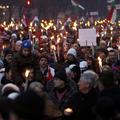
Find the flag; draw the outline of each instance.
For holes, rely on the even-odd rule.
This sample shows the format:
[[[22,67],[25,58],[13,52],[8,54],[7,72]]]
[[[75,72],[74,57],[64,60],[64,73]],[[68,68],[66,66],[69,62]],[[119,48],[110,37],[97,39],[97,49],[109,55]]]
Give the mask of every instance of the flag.
[[[39,20],[38,16],[34,16],[32,20],[32,23],[37,22],[39,22]]]
[[[28,20],[24,14],[23,17],[21,21],[24,26],[27,27],[29,23]]]
[[[110,22],[114,23],[117,17],[117,10],[115,6],[115,1],[113,1],[111,6],[111,10],[110,10],[108,15],[107,20],[112,21]]]
[[[71,2],[73,6],[81,8],[82,10],[86,10],[85,9],[82,5],[79,4],[77,0],[71,0]]]
[[[116,0],[107,0],[107,3],[111,3],[115,1]]]
[[[53,79],[53,78],[50,68],[48,67],[47,80],[46,82]]]

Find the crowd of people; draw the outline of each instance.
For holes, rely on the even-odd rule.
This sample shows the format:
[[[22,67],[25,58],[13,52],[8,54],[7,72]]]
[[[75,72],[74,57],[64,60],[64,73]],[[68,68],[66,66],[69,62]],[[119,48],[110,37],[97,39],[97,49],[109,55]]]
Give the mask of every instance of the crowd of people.
[[[67,35],[65,42],[59,44],[59,53],[51,49],[51,42],[48,36],[52,34],[52,30],[50,34],[47,30],[41,33],[39,44],[36,44],[34,40],[30,38],[29,32],[25,28],[21,39],[19,30],[13,31],[8,31],[2,28],[0,30],[0,42],[1,48],[0,71],[0,120],[91,120],[120,120],[120,55],[119,46],[120,36],[115,32],[113,32],[114,35],[111,43],[111,33],[103,37],[97,37],[97,46],[91,48],[90,46],[81,47],[76,37],[77,31],[75,32],[68,28],[68,24],[64,24]],[[99,64],[98,56],[101,60],[101,64]],[[115,29],[115,30],[119,31],[119,28]],[[94,54],[92,53],[94,48]]]

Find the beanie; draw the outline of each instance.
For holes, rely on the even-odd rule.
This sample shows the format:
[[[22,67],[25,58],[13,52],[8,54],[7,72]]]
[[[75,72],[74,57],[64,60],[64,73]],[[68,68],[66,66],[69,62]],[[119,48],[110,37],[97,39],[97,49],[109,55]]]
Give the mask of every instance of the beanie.
[[[4,85],[1,90],[2,95],[8,95],[13,92],[20,92],[20,91],[19,87],[14,84],[10,83],[9,83],[5,85]]]
[[[13,92],[9,94],[8,97],[9,99],[14,100],[18,97],[19,93],[17,92]]]
[[[14,33],[10,36],[16,38],[17,40],[17,35]]]
[[[22,43],[22,48],[26,48],[31,49],[32,47],[31,41],[29,40],[24,40]]]
[[[75,66],[77,66],[75,64],[71,64],[70,66],[69,64],[69,68],[70,70]]]
[[[77,52],[74,48],[70,48],[67,53],[67,55],[71,54],[72,55],[75,57],[77,57]]]
[[[57,73],[56,71],[54,78],[58,78],[63,81],[66,82],[67,82],[67,76],[65,71],[58,71]]]
[[[85,61],[81,61],[79,66],[81,70],[86,70],[88,66],[87,62]]]
[[[22,43],[21,39],[20,41],[19,39],[18,42],[17,40],[15,44],[17,45],[21,45]]]
[[[3,51],[5,57],[7,56],[5,55],[12,54],[13,56],[13,51],[9,48],[5,48]]]

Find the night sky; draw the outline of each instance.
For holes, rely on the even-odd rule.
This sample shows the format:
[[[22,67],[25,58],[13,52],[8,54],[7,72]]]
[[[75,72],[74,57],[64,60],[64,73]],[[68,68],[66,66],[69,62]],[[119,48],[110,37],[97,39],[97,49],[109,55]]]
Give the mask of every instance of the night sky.
[[[42,16],[56,16],[56,14],[62,11],[62,12],[66,12],[67,10],[71,10],[73,13],[73,15],[75,11],[76,13],[76,8],[73,7],[71,3],[71,0],[31,0],[32,2],[32,8],[38,8],[39,14]],[[85,11],[83,11],[79,8],[78,7],[77,11],[80,15],[84,15],[88,12],[94,11],[98,11],[99,12],[99,16],[106,16],[108,12],[107,9],[107,4],[106,0],[76,0],[80,2],[79,3],[85,7]],[[0,3],[4,4],[8,4],[14,6],[25,7],[25,0],[0,0]],[[120,4],[120,0],[115,0],[117,1],[115,2]]]

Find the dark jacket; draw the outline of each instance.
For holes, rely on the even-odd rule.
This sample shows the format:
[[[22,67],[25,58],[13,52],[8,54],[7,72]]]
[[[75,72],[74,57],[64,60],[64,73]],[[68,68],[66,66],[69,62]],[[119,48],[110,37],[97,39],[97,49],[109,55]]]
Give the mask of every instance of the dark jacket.
[[[65,92],[65,93],[62,99],[60,101],[57,97],[56,92],[58,92],[56,88],[54,88],[50,91],[48,93],[49,99],[54,103],[55,103],[58,108],[63,112],[65,108],[68,103],[69,99],[73,96],[72,95],[76,93],[76,90],[72,89],[71,87],[67,85],[63,91],[61,93]]]
[[[67,104],[67,109],[68,107],[73,109],[73,113],[70,117],[71,120],[95,120],[96,118],[94,111],[94,108],[96,104],[98,96],[97,93],[98,92],[94,89],[92,89],[89,93],[85,94],[81,93],[82,92],[75,93],[69,101],[68,106]]]
[[[11,83],[15,84],[16,82],[14,80],[10,80],[6,79],[5,75],[1,80],[1,84],[5,85],[6,84]]]
[[[39,64],[38,57],[34,54],[30,54],[30,55],[26,57],[21,53],[17,54],[15,57],[16,68],[17,70],[20,69],[24,69],[22,68],[32,66],[36,69],[39,68]]]
[[[120,88],[117,87],[119,86],[115,86],[114,84],[114,86],[107,88],[105,88],[101,91],[99,99],[104,98],[102,97],[107,97],[111,98],[114,102],[115,104],[115,106],[119,112],[120,110]]]

